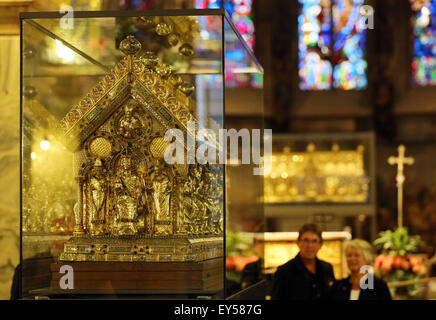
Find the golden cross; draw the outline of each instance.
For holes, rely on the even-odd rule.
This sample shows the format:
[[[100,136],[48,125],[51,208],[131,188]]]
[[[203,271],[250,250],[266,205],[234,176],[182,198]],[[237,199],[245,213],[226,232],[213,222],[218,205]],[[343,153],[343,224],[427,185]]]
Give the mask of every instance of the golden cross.
[[[403,227],[403,185],[405,180],[404,171],[404,164],[410,165],[414,165],[414,157],[405,157],[405,149],[406,149],[404,145],[400,145],[398,148],[398,157],[392,156],[388,158],[388,163],[391,165],[398,165],[396,178],[398,193],[397,201],[398,211],[398,227]]]

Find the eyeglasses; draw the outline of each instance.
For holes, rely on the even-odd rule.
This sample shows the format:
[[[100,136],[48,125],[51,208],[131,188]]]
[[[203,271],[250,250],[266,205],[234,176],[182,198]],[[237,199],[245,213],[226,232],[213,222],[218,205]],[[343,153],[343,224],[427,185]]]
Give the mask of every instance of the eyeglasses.
[[[300,240],[303,244],[307,245],[308,244],[319,244],[321,241],[317,239],[311,239],[313,240],[307,239],[302,239]]]

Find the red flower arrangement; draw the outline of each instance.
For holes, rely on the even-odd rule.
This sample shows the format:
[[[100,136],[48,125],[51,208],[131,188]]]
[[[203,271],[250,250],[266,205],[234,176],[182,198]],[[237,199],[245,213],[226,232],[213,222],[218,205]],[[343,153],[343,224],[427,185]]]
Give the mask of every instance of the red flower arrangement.
[[[227,256],[226,259],[226,269],[229,270],[235,270],[239,272],[240,272],[244,269],[247,264],[257,261],[259,258],[255,256],[248,257],[238,256]]]
[[[379,233],[379,237],[374,241],[374,245],[382,253],[376,257],[374,267],[376,275],[383,278],[388,282],[392,282],[414,280],[420,278],[426,274],[426,267],[423,258],[417,255],[420,247],[423,243],[419,236],[413,236],[409,235],[407,228],[401,227],[393,231],[387,230]],[[415,284],[404,287],[400,287],[391,290],[399,296],[402,288],[404,292],[403,296],[407,296],[407,298],[413,298],[418,297],[420,290],[418,284]]]
[[[388,276],[392,271],[398,270],[402,270],[405,272],[411,272],[416,275],[420,274],[423,269],[423,258],[412,255],[407,254],[403,256],[397,255],[387,255],[381,254],[376,258],[374,267],[377,273],[381,272],[384,276]]]

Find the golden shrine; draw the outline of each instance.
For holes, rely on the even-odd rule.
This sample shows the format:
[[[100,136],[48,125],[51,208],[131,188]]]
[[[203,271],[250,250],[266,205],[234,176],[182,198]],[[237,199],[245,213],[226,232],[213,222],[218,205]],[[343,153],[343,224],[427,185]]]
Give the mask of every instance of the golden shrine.
[[[293,152],[290,147],[283,147],[282,152],[272,152],[272,170],[265,176],[264,195],[265,203],[289,203],[308,202],[315,203],[319,202],[350,203],[359,203],[366,202],[368,198],[368,190],[369,178],[364,166],[364,148],[361,144],[354,150],[341,150],[338,144],[333,144],[331,151],[318,151],[313,143],[309,143],[305,152]]]
[[[199,261],[222,256],[223,207],[222,200],[222,184],[223,172],[221,166],[197,165],[167,165],[164,159],[165,150],[169,143],[163,139],[166,129],[179,128],[189,135],[187,121],[196,121],[190,109],[190,95],[194,89],[177,75],[171,75],[170,66],[161,63],[150,53],[141,59],[135,56],[141,48],[141,44],[134,37],[130,36],[121,42],[120,48],[126,55],[102,81],[60,121],[64,144],[74,153],[74,172],[78,187],[77,202],[74,208],[75,218],[74,237],[67,242],[60,257],[60,261]]]
[[[238,91],[227,82],[226,73],[238,70],[236,76],[263,75],[263,70],[247,47],[242,45],[236,29],[223,9],[201,12],[188,10],[177,12],[102,12],[74,12],[74,29],[63,29],[62,15],[54,12],[22,14],[23,32],[22,166],[22,229],[23,296],[50,296],[89,293],[99,295],[103,293],[155,295],[192,295],[207,296],[221,294],[224,282],[224,165],[200,162],[169,164],[165,159],[171,149],[179,155],[180,139],[167,141],[163,138],[169,129],[176,129],[188,143],[180,147],[188,156],[210,142],[209,131],[202,137],[199,132],[207,127],[214,132],[224,128],[224,120],[237,101],[224,99],[223,91]],[[244,59],[235,66],[226,53],[230,46],[244,49]],[[63,289],[64,265],[74,269],[74,289]],[[245,200],[264,210],[254,194]],[[214,96],[213,101],[204,97]]]

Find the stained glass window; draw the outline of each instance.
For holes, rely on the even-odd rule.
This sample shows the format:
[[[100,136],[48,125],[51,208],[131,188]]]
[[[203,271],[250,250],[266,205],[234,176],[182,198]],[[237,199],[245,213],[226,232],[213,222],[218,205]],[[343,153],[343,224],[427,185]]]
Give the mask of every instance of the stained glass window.
[[[333,83],[334,87],[346,90],[353,89],[364,89],[367,85],[366,73],[367,63],[364,56],[364,51],[366,47],[366,31],[360,29],[360,21],[361,17],[360,10],[364,0],[334,0],[333,11],[333,24],[334,28],[333,45],[333,62],[334,66],[333,75]]]
[[[254,51],[255,37],[255,29],[252,14],[252,10],[253,0],[195,0],[194,6],[198,9],[207,9],[225,8],[235,26],[251,50]],[[240,74],[226,73],[226,82],[228,86],[234,86],[241,87],[250,86],[255,87],[259,86],[262,81],[262,79],[245,74]],[[236,60],[244,61],[246,52],[242,48],[226,49],[226,54],[232,56],[232,61],[238,61]],[[242,66],[234,65],[229,67],[236,69]]]
[[[221,8],[221,0],[195,0],[195,4],[194,5],[196,9],[216,9]]]
[[[254,34],[255,30],[253,21],[252,16],[252,4],[253,0],[223,0],[223,6],[226,10],[232,19],[232,20],[239,32],[241,34],[248,45],[253,51],[254,47]]]
[[[366,45],[366,33],[360,25],[361,17],[360,11],[365,0],[299,0],[300,12],[298,20],[299,42],[299,64],[300,90],[328,90],[334,88],[346,90],[367,88],[367,79],[366,75],[367,63],[364,56]]]
[[[419,85],[423,86],[432,85],[436,85],[436,0],[410,0],[412,7],[413,15],[412,19],[413,27],[413,33],[414,55],[412,63],[412,81],[414,85]]]
[[[330,89],[332,80],[332,66],[330,60],[331,32],[331,1],[309,0],[299,0],[301,7],[300,15],[298,19],[299,41],[299,66],[300,88],[304,90],[315,89],[319,90]]]
[[[237,29],[251,49],[255,48],[254,47],[254,25],[252,17],[252,6],[253,0],[195,0],[195,8],[200,9],[211,9],[224,8],[228,13]]]
[[[120,9],[125,10],[127,9],[132,10],[147,10],[151,9],[153,5],[153,1],[151,0],[131,0],[129,1],[125,0],[121,0],[120,2],[119,0],[119,5]]]

